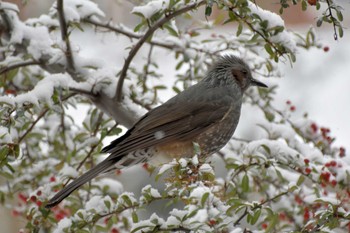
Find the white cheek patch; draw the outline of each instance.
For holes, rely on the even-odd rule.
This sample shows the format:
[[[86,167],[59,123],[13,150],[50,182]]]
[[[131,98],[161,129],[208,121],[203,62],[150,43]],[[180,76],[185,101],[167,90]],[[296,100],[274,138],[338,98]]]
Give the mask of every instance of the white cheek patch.
[[[154,135],[155,139],[159,139],[157,140],[164,138],[165,136],[165,135],[164,131],[157,131],[157,133],[156,131]]]

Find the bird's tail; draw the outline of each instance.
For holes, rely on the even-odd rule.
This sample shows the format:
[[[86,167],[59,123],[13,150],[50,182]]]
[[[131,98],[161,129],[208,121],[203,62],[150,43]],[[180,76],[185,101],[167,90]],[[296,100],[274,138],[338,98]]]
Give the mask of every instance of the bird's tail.
[[[45,207],[47,208],[51,208],[55,206],[68,196],[75,190],[101,173],[105,171],[115,164],[115,161],[107,159],[106,159],[94,167],[90,170],[79,177],[65,187],[61,190],[52,198],[48,202]]]

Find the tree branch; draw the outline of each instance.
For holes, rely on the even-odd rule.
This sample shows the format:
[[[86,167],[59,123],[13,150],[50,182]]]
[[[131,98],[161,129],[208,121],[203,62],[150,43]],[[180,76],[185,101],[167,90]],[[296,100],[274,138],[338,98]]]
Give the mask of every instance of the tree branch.
[[[71,46],[69,38],[69,35],[67,31],[67,24],[65,18],[63,4],[63,0],[58,0],[57,3],[57,11],[59,23],[60,23],[61,35],[62,40],[65,41],[66,47],[66,51],[65,53],[67,61],[67,72],[71,74],[72,73],[74,74],[75,72],[73,55],[72,53]]]
[[[158,28],[162,27],[165,23],[169,21],[173,18],[186,12],[194,9],[206,3],[206,1],[200,1],[200,2],[189,5],[184,7],[165,16],[151,27],[148,30],[136,44],[132,49],[129,54],[129,55],[125,61],[124,65],[119,78],[116,93],[116,98],[118,102],[121,102],[122,98],[122,91],[124,80],[126,77],[127,71],[129,67],[132,60],[144,43]]]
[[[26,61],[13,64],[6,66],[0,69],[0,75],[9,71],[15,69],[22,67],[33,65],[39,65],[42,63],[38,61],[30,60],[32,61]]]

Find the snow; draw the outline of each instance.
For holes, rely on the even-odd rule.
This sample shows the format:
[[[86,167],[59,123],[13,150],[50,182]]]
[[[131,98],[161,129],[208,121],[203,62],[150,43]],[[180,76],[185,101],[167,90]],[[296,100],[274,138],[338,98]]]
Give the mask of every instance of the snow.
[[[82,19],[92,16],[98,16],[103,17],[105,16],[104,12],[100,10],[97,4],[91,1],[87,0],[70,0],[64,2],[64,10],[66,21],[79,21]],[[52,14],[56,13],[56,11],[52,11]]]
[[[105,196],[103,197],[98,195],[90,198],[90,199],[85,205],[85,209],[89,211],[93,210],[95,212],[101,214],[106,214],[112,211],[113,211],[113,207],[112,203],[114,203],[110,196]],[[111,204],[109,209],[108,206],[107,208],[106,202],[108,202]]]
[[[1,9],[15,11],[15,12],[19,12],[19,9],[17,5],[10,3],[5,2],[1,2],[0,5]]]
[[[12,138],[8,130],[9,129],[3,126],[0,126],[0,143],[10,143],[14,142],[12,140]]]
[[[164,174],[163,173],[177,165],[177,164],[176,160],[173,160],[172,162],[162,165],[158,172],[158,175]]]
[[[153,186],[149,185],[146,185],[146,186],[142,188],[141,193],[146,193],[151,195],[151,197],[156,198],[160,198],[161,196],[158,190],[151,187]]]
[[[186,167],[188,163],[186,159],[182,158],[178,160],[178,162],[182,168]]]
[[[249,143],[248,144],[244,150],[243,154],[248,155],[256,155],[267,158],[271,159],[272,158],[285,164],[294,164],[303,165],[303,162],[304,156],[302,155],[297,151],[289,147],[284,141],[264,139],[260,139],[262,140],[256,140]],[[268,151],[263,147],[267,147],[269,151]]]
[[[191,163],[196,166],[197,165],[199,164],[198,155],[197,155],[193,156],[193,158],[191,159]]]
[[[74,178],[78,176],[79,175],[76,169],[70,166],[66,163],[65,163],[63,167],[60,171],[59,174],[63,177],[67,177]]]
[[[281,26],[285,27],[285,25],[283,19],[278,15],[277,14],[267,10],[265,10],[261,8],[254,3],[248,1],[248,6],[251,11],[252,14],[258,14],[262,21],[268,21],[268,28],[272,28],[277,26]],[[296,43],[291,33],[285,30],[270,38],[272,42],[278,43],[282,43],[285,46],[293,53],[297,51]],[[255,28],[258,29],[260,28]]]
[[[56,86],[64,87],[68,87],[68,84],[73,81],[68,75],[62,74],[52,74],[54,75],[49,75],[42,80],[38,82],[36,86],[30,91],[26,93],[18,95],[14,97],[10,97],[4,96],[0,97],[0,102],[5,102],[10,103],[13,105],[16,103],[20,105],[24,104],[25,103],[32,103],[38,106],[40,101],[45,101],[46,103],[50,103],[51,101],[51,97]]]
[[[214,175],[214,171],[212,167],[208,164],[204,164],[200,166],[199,171],[201,173],[209,173]]]
[[[155,0],[148,2],[146,5],[142,6],[138,6],[134,7],[131,13],[138,13],[142,15],[146,18],[148,19],[152,17],[155,13],[159,12],[159,11],[167,9],[169,6],[169,0]]]
[[[64,218],[60,221],[59,222],[56,228],[53,232],[54,233],[60,233],[65,232],[65,229],[67,229],[73,224],[71,219],[67,218]]]
[[[122,183],[121,183],[117,180],[109,178],[101,178],[101,179],[93,181],[92,182],[93,185],[96,186],[98,186],[102,191],[107,185],[108,189],[106,190],[107,194],[120,194],[122,193],[124,189]]]
[[[201,186],[194,188],[191,193],[190,196],[190,197],[199,200],[197,201],[201,201],[202,196],[206,193],[207,193],[211,194],[211,190],[208,187],[204,186]]]

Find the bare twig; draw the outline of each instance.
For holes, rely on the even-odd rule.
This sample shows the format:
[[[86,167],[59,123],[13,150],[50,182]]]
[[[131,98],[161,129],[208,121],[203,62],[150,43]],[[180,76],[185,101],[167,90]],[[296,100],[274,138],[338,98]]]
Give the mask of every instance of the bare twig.
[[[139,39],[143,37],[143,35],[142,34],[134,33],[124,30],[120,27],[117,27],[113,26],[109,23],[101,23],[95,20],[88,18],[87,18],[83,20],[85,22],[94,25],[94,26],[104,28],[122,35],[126,36],[132,39]],[[146,42],[152,45],[168,49],[173,50],[176,45],[160,42],[152,40]]]
[[[191,4],[171,13],[167,15],[166,15],[152,26],[147,31],[131,50],[128,57],[126,59],[122,70],[118,82],[116,93],[116,98],[119,103],[122,99],[122,91],[124,80],[126,77],[127,71],[129,67],[132,60],[137,53],[138,51],[145,42],[155,31],[173,18],[186,12],[194,9],[206,3],[206,1],[201,1],[197,3]]]
[[[15,69],[22,67],[33,65],[38,65],[42,64],[38,61],[30,60],[32,61],[26,61],[13,64],[7,66],[0,69],[0,75],[9,71]]]
[[[338,40],[338,36],[337,32],[336,27],[337,26],[334,19],[331,8],[332,8],[331,5],[330,1],[328,0],[326,0],[328,6],[329,14],[330,17],[333,25],[334,33],[334,40]]]
[[[63,0],[58,0],[57,3],[57,12],[60,25],[61,33],[61,37],[64,42],[65,40],[66,47],[66,51],[65,53],[67,61],[67,71],[68,73],[73,74],[75,73],[74,62],[71,46],[69,38],[69,35],[67,31],[67,25],[65,17],[63,4]]]

